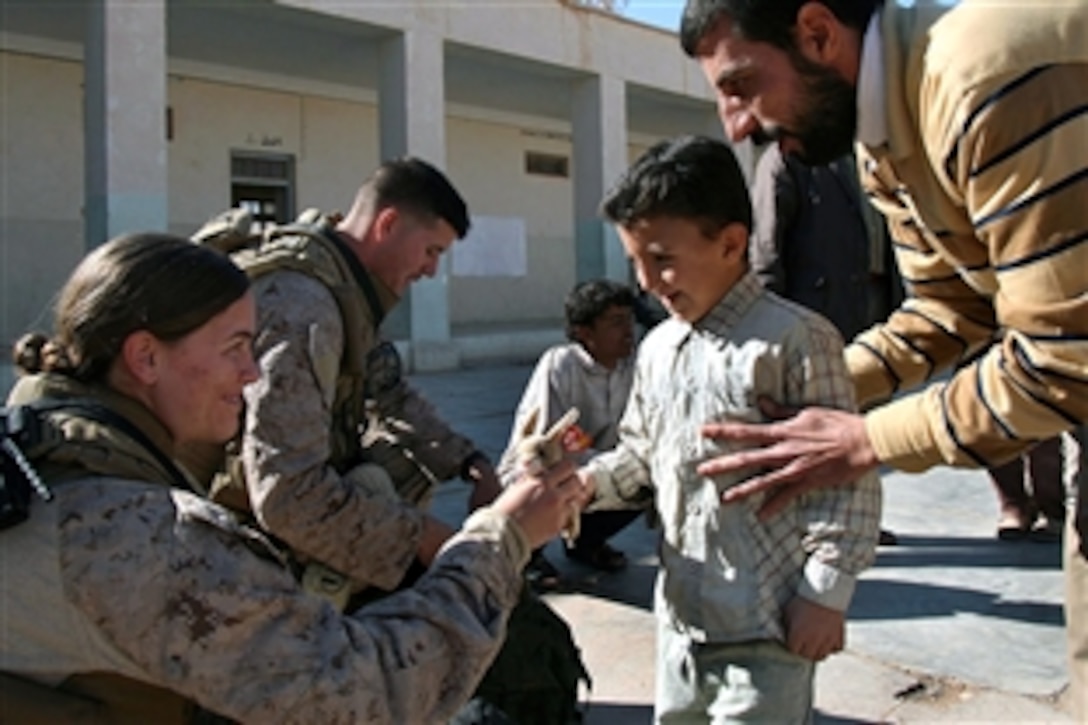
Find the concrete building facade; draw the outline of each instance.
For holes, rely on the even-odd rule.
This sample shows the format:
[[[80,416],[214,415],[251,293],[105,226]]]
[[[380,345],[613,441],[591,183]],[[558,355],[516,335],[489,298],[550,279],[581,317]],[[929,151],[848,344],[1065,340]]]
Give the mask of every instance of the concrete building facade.
[[[600,195],[635,156],[659,139],[682,133],[720,134],[711,96],[696,65],[683,55],[673,34],[560,0],[402,0],[379,3],[324,0],[82,0],[0,2],[0,340],[8,344],[26,329],[49,329],[54,293],[86,250],[125,230],[166,229],[187,236],[215,212],[243,203],[270,220],[287,220],[304,208],[345,209],[362,179],[384,158],[405,154],[420,156],[443,168],[466,197],[473,215],[473,233],[454,247],[436,278],[416,283],[386,325],[386,334],[401,342],[414,370],[440,369],[483,358],[529,356],[560,337],[562,297],[577,280],[598,276],[626,279],[629,272],[616,238],[595,214]]]

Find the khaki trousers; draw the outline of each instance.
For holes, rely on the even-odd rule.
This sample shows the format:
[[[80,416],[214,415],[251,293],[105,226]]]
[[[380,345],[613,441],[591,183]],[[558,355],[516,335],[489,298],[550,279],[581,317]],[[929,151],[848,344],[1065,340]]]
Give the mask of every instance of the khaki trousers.
[[[1081,550],[1081,532],[1088,532],[1088,477],[1084,473],[1088,468],[1088,426],[1083,426],[1073,432],[1064,435],[1066,477],[1075,496],[1067,520],[1064,541],[1063,564],[1065,579],[1065,614],[1071,702],[1075,718],[1082,723],[1088,721],[1088,562]],[[1083,522],[1077,527],[1078,519]]]

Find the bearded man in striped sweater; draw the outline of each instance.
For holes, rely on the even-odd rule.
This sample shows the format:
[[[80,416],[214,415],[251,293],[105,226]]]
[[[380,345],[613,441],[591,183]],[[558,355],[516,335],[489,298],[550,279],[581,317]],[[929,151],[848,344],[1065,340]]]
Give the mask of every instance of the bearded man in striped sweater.
[[[914,473],[938,465],[988,467],[1008,461],[1039,442],[1063,431],[1080,464],[1069,468],[1081,502],[1066,534],[1066,607],[1074,707],[1080,720],[1088,719],[1088,505],[1085,487],[1085,422],[1088,418],[1088,110],[1083,89],[1088,87],[1088,0],[1035,4],[964,0],[957,5],[866,0],[688,0],[679,34],[685,53],[696,59],[716,92],[722,124],[730,140],[777,141],[781,150],[812,164],[826,163],[855,145],[862,185],[874,205],[887,217],[909,297],[886,322],[857,337],[845,353],[864,415],[811,407],[794,414],[768,402],[763,412],[779,421],[767,425],[709,424],[705,434],[754,444],[756,448],[707,462],[700,471],[707,475],[740,469],[768,469],[725,494],[726,502],[759,491],[768,493],[763,515],[773,515],[790,499],[816,487],[847,484],[879,464]],[[891,398],[978,353],[977,358],[915,394]]]

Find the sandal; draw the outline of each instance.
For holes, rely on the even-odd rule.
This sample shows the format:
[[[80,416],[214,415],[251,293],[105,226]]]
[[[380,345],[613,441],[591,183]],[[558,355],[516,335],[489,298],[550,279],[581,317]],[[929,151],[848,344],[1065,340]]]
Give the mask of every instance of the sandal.
[[[996,534],[998,539],[1002,541],[1018,541],[1026,538],[1031,530],[1031,519],[1025,516],[1017,510],[1008,510],[1002,512],[998,522]]]
[[[612,547],[605,542],[593,549],[577,546],[565,549],[568,558],[601,571],[614,572],[624,569],[627,565],[627,559],[624,553]]]
[[[1027,535],[1030,540],[1034,542],[1045,543],[1056,543],[1061,541],[1064,527],[1064,522],[1041,515]]]

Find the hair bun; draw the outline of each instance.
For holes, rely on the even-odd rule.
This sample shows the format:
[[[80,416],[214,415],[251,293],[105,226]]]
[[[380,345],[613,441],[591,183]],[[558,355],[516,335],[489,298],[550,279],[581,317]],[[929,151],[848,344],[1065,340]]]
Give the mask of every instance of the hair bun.
[[[61,370],[69,366],[69,362],[62,348],[55,342],[42,333],[38,332],[29,332],[20,337],[13,346],[12,362],[21,373],[28,374]]]

